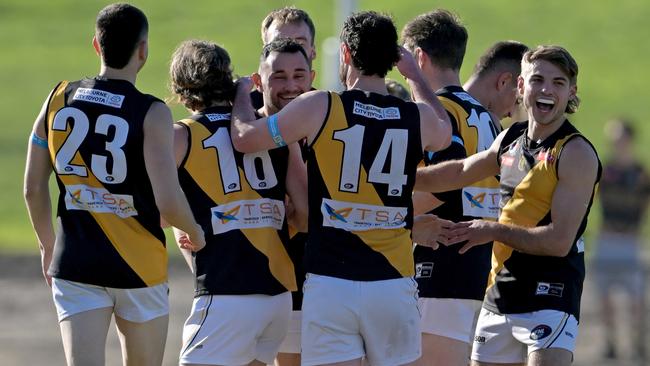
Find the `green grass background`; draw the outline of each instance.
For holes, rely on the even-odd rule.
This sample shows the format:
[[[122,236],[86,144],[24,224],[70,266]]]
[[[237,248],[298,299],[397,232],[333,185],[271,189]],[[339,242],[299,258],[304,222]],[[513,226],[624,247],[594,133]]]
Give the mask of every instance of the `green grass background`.
[[[634,119],[639,131],[639,152],[645,163],[649,161],[650,129],[647,125],[648,79],[650,1],[638,0],[602,1],[584,0],[515,1],[503,0],[480,1],[458,0],[426,1],[404,0],[359,1],[359,8],[381,11],[392,15],[399,29],[414,16],[437,7],[443,7],[458,12],[469,32],[469,43],[461,76],[465,80],[479,55],[496,40],[515,39],[531,45],[555,43],[565,46],[577,60],[580,68],[578,86],[583,105],[572,120],[595,144],[604,158],[611,154],[604,144],[603,125],[608,118],[622,114]],[[36,252],[37,245],[24,206],[21,190],[27,140],[35,117],[46,95],[59,80],[96,75],[100,64],[91,45],[95,15],[108,1],[72,0],[41,1],[31,0],[3,0],[0,4],[0,110],[2,117],[0,140],[0,252]],[[248,74],[256,69],[260,46],[259,23],[271,9],[293,4],[308,11],[316,24],[318,45],[327,37],[338,35],[334,12],[337,2],[329,0],[317,1],[244,0],[230,1],[172,1],[139,0],[131,2],[148,14],[150,25],[150,57],[138,80],[140,90],[167,98],[168,68],[170,56],[177,44],[187,38],[211,39],[226,48],[231,55],[236,74]],[[185,111],[177,106],[173,109],[175,118],[183,118]],[[599,221],[597,212],[590,228],[593,233]],[[315,65],[317,72],[322,66],[320,56]]]

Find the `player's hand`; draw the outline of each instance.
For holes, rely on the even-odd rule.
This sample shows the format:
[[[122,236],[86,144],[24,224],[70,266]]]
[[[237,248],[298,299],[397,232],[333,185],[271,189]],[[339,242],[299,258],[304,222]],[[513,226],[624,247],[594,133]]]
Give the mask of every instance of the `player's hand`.
[[[413,55],[408,50],[401,46],[399,47],[400,55],[400,59],[397,64],[397,68],[402,75],[407,79],[414,80],[421,77],[421,71]]]
[[[41,249],[41,255],[42,273],[47,284],[47,285],[51,287],[52,283],[52,277],[48,274],[48,270],[51,262],[52,256],[52,252],[51,250],[49,251]]]
[[[253,89],[254,85],[252,78],[248,76],[244,76],[239,78],[236,82],[237,87],[239,91],[249,92]]]
[[[177,240],[179,248],[189,250],[196,252],[202,249],[206,245],[205,240],[204,233],[200,226],[196,224],[195,233],[191,234],[186,233],[182,232],[177,236]]]
[[[418,215],[414,217],[412,232],[412,240],[419,245],[430,247],[436,250],[439,246],[438,241],[444,241],[447,235],[448,230],[455,224],[450,221],[438,218],[436,215],[430,214],[423,215]]]
[[[462,222],[455,224],[447,233],[446,244],[452,244],[467,241],[458,252],[463,254],[473,247],[479,245],[487,243],[493,240],[492,230],[494,229],[495,222],[483,220],[473,220],[466,222]]]

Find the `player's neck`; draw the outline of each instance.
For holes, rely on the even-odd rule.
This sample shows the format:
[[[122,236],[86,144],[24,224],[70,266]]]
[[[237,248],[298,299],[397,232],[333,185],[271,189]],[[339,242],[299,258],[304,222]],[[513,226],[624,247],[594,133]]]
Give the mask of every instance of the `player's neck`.
[[[100,71],[98,76],[104,79],[124,80],[129,82],[135,85],[136,80],[137,76],[137,70],[133,70],[129,65],[122,69],[115,69],[102,64]]]
[[[358,76],[348,81],[347,89],[359,89],[365,91],[372,92],[385,95],[388,94],[385,84],[385,78],[380,77],[375,75],[372,76],[362,75],[359,74]]]
[[[529,114],[529,119],[527,137],[532,141],[538,141],[540,142],[544,140],[560,128],[566,118],[563,113],[560,117],[553,121],[545,124],[536,122],[533,117]]]
[[[463,85],[463,89],[469,94],[480,102],[483,106],[487,108],[489,103],[487,103],[489,96],[485,89],[481,87],[481,83],[479,82],[477,77],[473,76]]]
[[[458,71],[451,69],[446,68],[444,69],[432,66],[426,70],[423,70],[429,85],[434,92],[444,87],[451,86],[461,86],[459,75]]]

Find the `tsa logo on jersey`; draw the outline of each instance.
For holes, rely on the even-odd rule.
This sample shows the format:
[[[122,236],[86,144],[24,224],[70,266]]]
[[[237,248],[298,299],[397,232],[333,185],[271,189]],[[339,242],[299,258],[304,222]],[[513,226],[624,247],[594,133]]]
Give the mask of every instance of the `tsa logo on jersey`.
[[[353,109],[353,113],[367,118],[371,118],[379,120],[383,120],[400,119],[401,117],[399,109],[396,107],[388,107],[384,108],[369,104],[365,104],[355,101]]]
[[[282,228],[285,216],[285,211],[284,202],[277,200],[266,198],[252,200],[244,200],[232,202],[211,208],[211,221],[213,229],[213,234],[219,234],[238,229],[263,228],[272,228],[278,230]]]
[[[65,202],[67,210],[81,210],[98,213],[111,213],[123,218],[138,215],[138,211],[134,208],[133,197],[129,195],[114,194],[103,188],[87,186],[88,185],[68,185],[66,188]]]
[[[407,215],[407,207],[394,207],[378,206],[347,202],[338,201],[327,199],[323,199],[321,207],[321,212],[323,216],[323,226],[337,228],[349,231],[361,231],[377,229],[392,229],[405,227],[405,219]]]
[[[466,216],[497,219],[499,215],[499,205],[501,197],[499,189],[491,188],[469,187],[462,188],[463,201],[463,214]]]
[[[78,88],[75,93],[73,97],[74,100],[84,101],[108,106],[116,108],[121,108],[123,102],[125,98],[123,95],[114,94],[106,91],[96,89],[86,88]]]
[[[453,92],[455,93],[451,93],[460,99],[464,101],[466,101],[478,106],[482,106],[479,102],[466,92]]]

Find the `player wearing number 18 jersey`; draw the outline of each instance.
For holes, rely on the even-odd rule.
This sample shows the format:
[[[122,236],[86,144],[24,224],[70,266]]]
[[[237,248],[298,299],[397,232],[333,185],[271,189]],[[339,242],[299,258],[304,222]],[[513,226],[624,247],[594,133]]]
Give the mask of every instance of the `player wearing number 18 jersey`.
[[[206,247],[195,256],[193,265],[196,278],[196,290],[192,310],[183,330],[183,345],[180,364],[248,365],[272,363],[287,332],[291,310],[291,292],[296,290],[294,267],[287,252],[288,238],[285,203],[285,194],[289,193],[298,217],[306,217],[306,193],[306,175],[298,144],[286,148],[243,154],[234,150],[230,138],[231,101],[235,92],[229,57],[225,50],[212,43],[200,41],[186,41],[175,51],[171,67],[172,87],[182,103],[193,112],[192,116],[179,122],[176,127],[175,146],[180,182],[198,221],[206,233]],[[308,62],[303,55],[297,54],[297,58],[307,70]],[[304,52],[298,44],[295,49]]]
[[[348,90],[341,93],[314,91],[301,95],[273,116],[250,122],[254,117],[249,106],[248,84],[241,83],[233,110],[232,141],[238,150],[248,152],[279,146],[307,138],[310,151],[307,158],[309,186],[309,230],[304,263],[308,274],[304,287],[302,334],[302,364],[307,365],[338,363],[345,365],[359,365],[364,355],[372,365],[396,365],[409,363],[420,357],[419,320],[411,247],[412,204],[411,197],[415,171],[425,149],[436,151],[448,145],[449,133],[445,112],[430,90],[411,55],[397,46],[397,33],[391,19],[373,12],[363,12],[349,17],[345,22],[341,37],[340,75]],[[387,94],[384,77],[400,57],[400,51],[404,52],[399,66],[402,73],[408,78],[417,100],[426,100],[428,104],[405,102]]]
[[[126,4],[112,4],[98,14],[93,44],[102,61],[99,77],[71,82],[63,81],[51,93],[35,123],[28,155],[25,182],[26,198],[31,218],[41,246],[43,267],[49,284],[51,276],[54,301],[57,309],[66,357],[69,364],[103,364],[105,339],[113,313],[121,338],[124,360],[141,365],[160,365],[167,331],[167,256],[159,216],[188,232],[187,248],[199,249],[204,244],[203,233],[195,221],[175,176],[171,142],[172,123],[170,110],[157,98],[140,93],[134,85],[137,73],[146,62],[148,25],[145,15],[138,9]],[[51,221],[48,179],[54,169],[59,190],[56,235]]]

